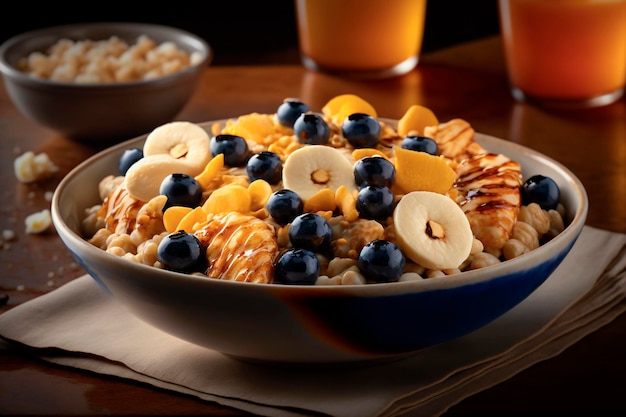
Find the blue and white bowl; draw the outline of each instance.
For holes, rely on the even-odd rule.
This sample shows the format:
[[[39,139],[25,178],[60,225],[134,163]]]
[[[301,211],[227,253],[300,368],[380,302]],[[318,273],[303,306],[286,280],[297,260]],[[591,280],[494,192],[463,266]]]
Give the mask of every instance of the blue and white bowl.
[[[561,200],[567,210],[565,230],[549,242],[530,252],[502,263],[438,279],[426,279],[417,281],[343,286],[307,286],[245,283],[212,279],[172,272],[124,260],[91,245],[81,235],[81,221],[87,208],[99,203],[98,183],[106,175],[116,173],[118,159],[123,150],[132,146],[142,146],[145,136],[112,147],[94,156],[70,172],[57,188],[52,203],[52,214],[55,227],[67,247],[78,261],[100,285],[104,291],[145,322],[177,337],[236,358],[266,363],[297,364],[331,364],[376,361],[408,355],[423,348],[463,336],[493,321],[525,299],[547,279],[569,252],[584,227],[588,208],[588,200],[582,183],[563,165],[537,152],[514,143],[477,133],[477,141],[487,150],[504,154],[521,163],[525,178],[539,173],[555,180],[561,189]],[[212,123],[202,124],[207,130]]]

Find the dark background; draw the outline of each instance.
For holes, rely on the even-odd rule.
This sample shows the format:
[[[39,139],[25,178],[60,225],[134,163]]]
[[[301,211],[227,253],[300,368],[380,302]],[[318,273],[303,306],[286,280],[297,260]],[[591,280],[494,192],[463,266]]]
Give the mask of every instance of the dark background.
[[[130,21],[163,24],[182,28],[201,36],[213,47],[215,53],[213,65],[240,64],[262,64],[268,59],[268,55],[283,51],[297,51],[297,35],[293,0],[270,0],[266,1],[236,0],[193,2],[185,0],[167,2],[160,8],[156,2],[140,2],[129,0],[124,2],[111,1],[78,3],[66,2],[48,2],[35,5],[28,1],[12,2],[10,15],[6,9],[0,20],[0,42],[24,31],[62,24],[103,21]],[[497,0],[428,0],[426,22],[422,52],[426,52],[498,33]],[[383,8],[386,0],[379,0]]]

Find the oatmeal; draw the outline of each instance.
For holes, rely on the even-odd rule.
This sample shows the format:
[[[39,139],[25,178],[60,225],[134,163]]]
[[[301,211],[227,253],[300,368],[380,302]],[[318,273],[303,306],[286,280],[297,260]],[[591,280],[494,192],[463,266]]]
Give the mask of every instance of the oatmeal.
[[[474,131],[468,122],[459,119],[424,127],[417,108],[413,107],[402,120],[401,131],[378,117],[372,107],[358,96],[346,95],[332,100],[318,113],[296,99],[286,99],[274,114],[250,113],[204,128],[190,122],[173,122],[159,127],[148,135],[143,146],[143,157],[132,164],[124,174],[103,178],[99,186],[102,203],[89,209],[83,224],[87,241],[114,255],[150,266],[217,279],[262,283],[314,285],[351,285],[439,278],[503,262],[535,249],[564,230],[563,207],[557,199],[533,201],[529,180],[522,177],[520,164],[504,155],[490,153],[474,140]],[[538,174],[533,181],[552,181]]]

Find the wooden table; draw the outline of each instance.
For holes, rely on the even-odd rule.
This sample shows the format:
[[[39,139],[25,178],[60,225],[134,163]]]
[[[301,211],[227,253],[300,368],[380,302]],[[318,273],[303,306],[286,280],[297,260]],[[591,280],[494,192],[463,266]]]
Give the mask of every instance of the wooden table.
[[[457,117],[467,119],[477,131],[514,141],[553,157],[569,167],[584,183],[590,198],[589,225],[626,234],[626,99],[602,108],[577,111],[552,111],[517,103],[509,95],[499,39],[496,36],[423,56],[417,70],[401,78],[367,82],[343,79],[304,70],[296,61],[274,65],[208,67],[195,95],[176,119],[198,122],[253,112],[273,113],[284,97],[299,97],[317,110],[330,98],[341,93],[355,93],[373,103],[381,116],[399,118],[410,104],[418,103],[430,107],[442,121]],[[8,99],[4,88],[0,88],[0,127],[1,183],[0,230],[12,230],[18,236],[0,251],[0,293],[9,297],[3,311],[50,291],[83,274],[55,234],[26,235],[24,221],[26,215],[50,207],[46,195],[71,168],[99,149],[70,141],[34,124],[19,114]],[[585,338],[556,357],[533,366],[509,380],[470,398],[451,408],[447,415],[488,414],[502,415],[523,412],[584,412],[626,409],[623,389],[626,383],[626,314]],[[37,360],[12,347],[2,346],[0,350],[0,414],[5,415],[203,415],[238,416],[244,413],[136,383],[54,366]],[[28,150],[47,153],[62,169],[51,181],[29,185],[19,183],[13,172],[13,158]]]

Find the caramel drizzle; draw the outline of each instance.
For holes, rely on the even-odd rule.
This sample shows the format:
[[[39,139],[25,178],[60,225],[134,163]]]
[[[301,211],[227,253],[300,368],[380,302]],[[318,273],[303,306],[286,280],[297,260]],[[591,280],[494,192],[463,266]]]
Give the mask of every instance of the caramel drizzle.
[[[98,217],[104,218],[107,230],[113,233],[130,234],[135,227],[136,217],[137,213],[144,203],[131,197],[124,187],[118,187],[104,200],[102,205],[98,212]]]
[[[507,208],[518,208],[520,203],[519,198],[519,188],[522,184],[520,168],[519,164],[501,155],[486,153],[469,159],[461,163],[457,169],[458,175],[454,187],[466,198],[458,204],[466,211],[473,210],[480,211]],[[468,210],[464,207],[478,199],[484,200],[478,205]],[[506,200],[506,196],[511,197]]]
[[[212,278],[250,282],[272,282],[273,261],[278,249],[273,230],[263,221],[254,217],[235,212],[231,212],[223,215],[216,215],[209,219],[206,225],[195,233],[198,238],[207,248],[207,257],[208,267],[205,275]]]

